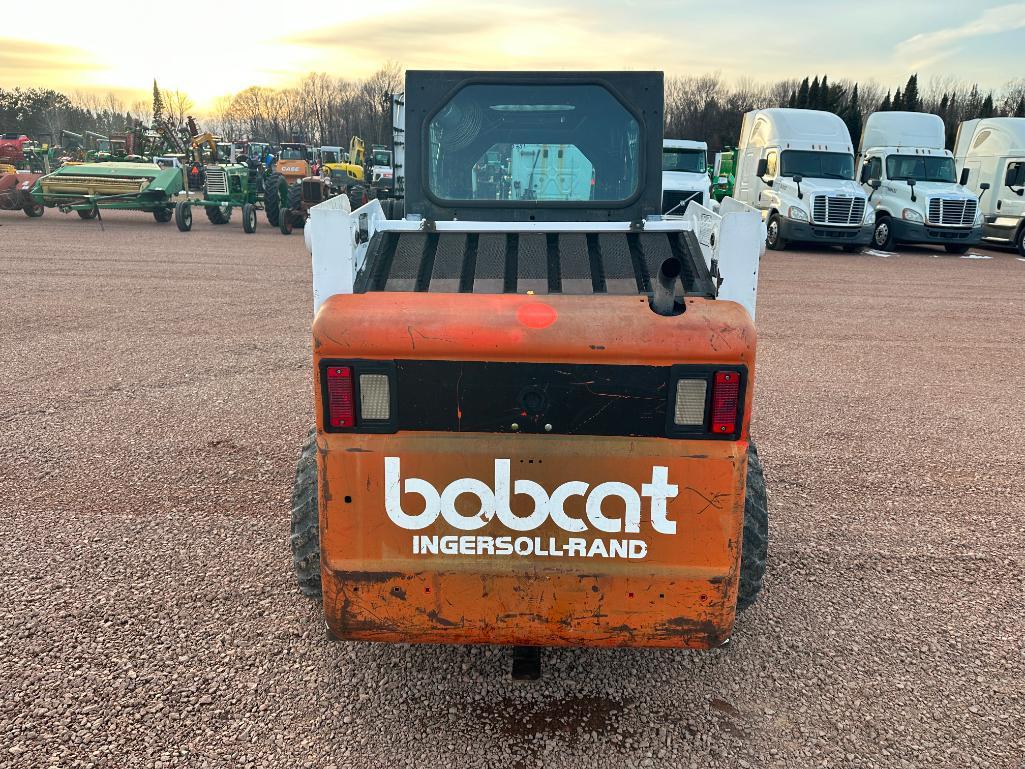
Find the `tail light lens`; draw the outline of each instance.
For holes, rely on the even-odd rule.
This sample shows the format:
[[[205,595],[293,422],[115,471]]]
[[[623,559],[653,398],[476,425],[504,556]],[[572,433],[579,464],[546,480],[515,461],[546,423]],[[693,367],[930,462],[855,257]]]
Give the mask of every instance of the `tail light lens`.
[[[674,423],[679,426],[701,427],[705,420],[706,396],[708,382],[704,379],[678,379],[677,383],[674,413]]]
[[[731,434],[736,432],[736,426],[739,401],[739,392],[740,374],[735,371],[716,371],[714,377],[711,410],[711,433],[716,434]]]
[[[354,390],[352,372],[352,368],[347,366],[328,366],[326,371],[327,377],[327,416],[329,426],[337,428],[350,428],[355,426]]]
[[[388,375],[376,373],[360,373],[359,381],[360,418],[364,421],[384,421],[390,419],[390,383]]]

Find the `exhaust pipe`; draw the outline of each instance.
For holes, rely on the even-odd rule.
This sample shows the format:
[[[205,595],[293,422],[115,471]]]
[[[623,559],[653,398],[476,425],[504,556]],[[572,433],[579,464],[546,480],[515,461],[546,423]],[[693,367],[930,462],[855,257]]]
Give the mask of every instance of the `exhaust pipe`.
[[[675,299],[676,286],[682,270],[681,263],[676,256],[665,259],[662,263],[652,284],[652,296],[650,302],[651,309],[657,314],[664,316],[672,316],[680,314],[685,311],[685,304],[681,303],[678,305]]]

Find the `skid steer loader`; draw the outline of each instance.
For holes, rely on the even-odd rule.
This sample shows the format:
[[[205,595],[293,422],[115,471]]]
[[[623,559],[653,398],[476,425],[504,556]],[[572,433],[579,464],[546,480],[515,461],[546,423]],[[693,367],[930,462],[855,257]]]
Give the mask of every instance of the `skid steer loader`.
[[[541,646],[719,647],[730,638],[736,610],[751,605],[761,586],[768,540],[763,471],[748,433],[755,379],[755,287],[765,231],[757,211],[727,198],[717,213],[695,204],[683,218],[661,216],[663,77],[660,72],[514,73],[409,71],[406,83],[406,202],[404,219],[389,220],[376,199],[353,211],[345,195],[312,208],[305,238],[314,260],[313,362],[316,420],[299,459],[293,498],[291,543],[300,589],[321,599],[330,637],[391,642],[484,643],[514,646],[513,675],[524,679],[539,676]]]

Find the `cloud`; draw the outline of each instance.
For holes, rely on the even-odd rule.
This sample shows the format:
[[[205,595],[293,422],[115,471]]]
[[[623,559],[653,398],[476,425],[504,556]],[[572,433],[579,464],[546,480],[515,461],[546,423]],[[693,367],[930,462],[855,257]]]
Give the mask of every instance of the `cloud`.
[[[960,26],[944,28],[930,32],[917,34],[905,40],[900,44],[916,52],[937,54],[941,48],[963,40],[1015,30],[1025,27],[1025,3],[1015,3],[987,9],[979,17]]]
[[[50,85],[55,74],[74,70],[93,61],[92,56],[85,51],[70,46],[56,45],[0,37],[0,83],[9,83],[13,85],[30,86],[45,83]]]

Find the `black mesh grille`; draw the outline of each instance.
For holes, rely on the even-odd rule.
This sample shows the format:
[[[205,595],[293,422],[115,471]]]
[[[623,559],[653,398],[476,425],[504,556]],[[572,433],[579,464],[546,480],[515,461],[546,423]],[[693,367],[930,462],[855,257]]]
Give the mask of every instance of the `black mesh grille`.
[[[366,263],[356,282],[355,291],[403,291],[499,293],[638,294],[650,292],[652,278],[666,259],[677,258],[682,266],[683,285],[687,294],[714,297],[713,283],[693,232],[507,233],[452,233],[448,232],[379,232],[370,243]]]

